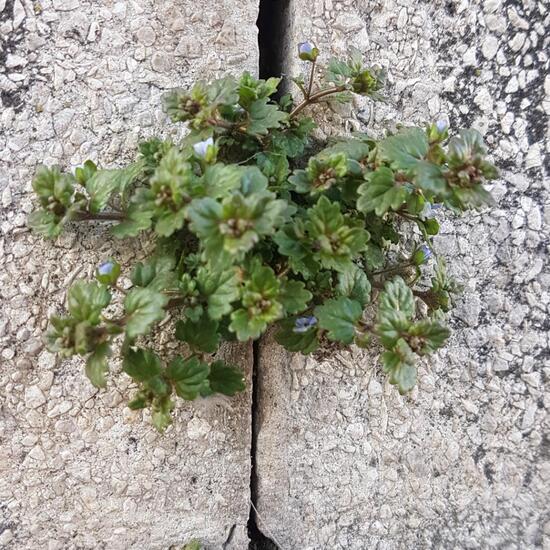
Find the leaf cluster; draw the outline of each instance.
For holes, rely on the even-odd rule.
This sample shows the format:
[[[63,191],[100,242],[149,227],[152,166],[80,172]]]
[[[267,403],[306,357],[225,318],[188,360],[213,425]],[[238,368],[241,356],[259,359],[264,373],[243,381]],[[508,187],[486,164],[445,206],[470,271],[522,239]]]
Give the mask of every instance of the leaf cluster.
[[[439,123],[422,128],[404,128],[377,141],[363,133],[342,137],[314,154],[310,148],[310,136],[316,124],[302,112],[313,103],[355,92],[378,100],[384,77],[380,71],[365,68],[356,51],[348,60],[330,60],[317,90],[313,88],[316,55],[307,90],[303,80],[295,79],[304,97],[301,104],[289,95],[276,98],[280,79],[260,80],[245,72],[239,79],[232,76],[169,93],[164,100],[165,110],[174,123],[186,122],[190,133],[178,143],[153,139],[141,144],[137,161],[122,169],[100,169],[89,160],[72,174],[55,167],[39,169],[32,184],[42,208],[31,215],[30,227],[48,238],[56,237],[68,221],[110,221],[112,234],[118,238],[150,238],[157,240],[157,252],[127,273],[127,285],[118,285],[121,268],[113,259],[99,266],[95,282],[77,281],[68,292],[68,315],[52,318],[48,341],[50,348],[66,357],[77,353],[86,357],[86,373],[96,386],[106,386],[111,354],[120,347],[123,370],[139,387],[129,405],[133,409],[150,408],[154,425],[163,430],[170,422],[175,396],[189,401],[216,393],[232,395],[244,388],[243,373],[214,356],[224,340],[253,341],[276,325],[276,340],[292,352],[311,353],[321,348],[355,345],[367,347],[374,338],[384,349],[380,360],[390,382],[405,393],[415,385],[417,360],[441,347],[450,333],[441,321],[459,287],[446,274],[442,259],[433,270],[433,237],[440,229],[435,215],[441,205],[456,213],[490,204],[491,197],[483,184],[497,175],[480,136],[475,130],[460,130],[449,140],[447,127]],[[174,317],[174,337],[187,351],[166,361],[142,342],[166,318]],[[123,314],[114,317],[115,305]]]

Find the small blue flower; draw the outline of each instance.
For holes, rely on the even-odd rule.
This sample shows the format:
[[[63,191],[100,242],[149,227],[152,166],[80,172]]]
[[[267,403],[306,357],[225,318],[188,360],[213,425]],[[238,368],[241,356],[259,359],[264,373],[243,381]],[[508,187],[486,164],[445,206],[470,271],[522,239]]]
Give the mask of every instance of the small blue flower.
[[[433,254],[431,249],[426,245],[423,245],[418,249],[421,250],[424,256],[424,261],[427,261],[432,255]]]
[[[433,219],[437,216],[435,211],[441,208],[442,204],[438,203],[434,204],[426,203],[421,213],[421,215],[422,219],[426,220]]]
[[[204,158],[206,155],[209,146],[213,146],[214,142],[212,137],[209,137],[209,138],[203,141],[194,144],[193,147],[195,154],[199,157]]]
[[[108,276],[112,274],[115,269],[116,265],[112,260],[108,260],[99,265],[98,269],[97,270],[99,275],[106,276]]]
[[[309,329],[317,324],[317,320],[315,316],[310,316],[306,317],[297,318],[293,330],[294,333],[306,333]]]
[[[432,256],[432,251],[427,245],[423,245],[416,249],[411,259],[414,265],[419,266],[426,263]]]
[[[438,132],[442,133],[446,131],[448,127],[448,125],[446,121],[442,120],[438,120],[436,123],[436,127],[438,131]]]

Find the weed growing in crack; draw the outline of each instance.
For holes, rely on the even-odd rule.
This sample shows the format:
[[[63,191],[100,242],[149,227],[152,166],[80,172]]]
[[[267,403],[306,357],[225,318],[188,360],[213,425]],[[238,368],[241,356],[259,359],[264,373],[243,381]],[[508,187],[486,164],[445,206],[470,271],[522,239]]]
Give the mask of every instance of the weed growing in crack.
[[[32,184],[41,206],[28,220],[33,231],[54,239],[71,222],[108,221],[115,238],[155,237],[158,249],[147,261],[137,263],[129,273],[132,285],[128,291],[118,283],[122,267],[112,258],[98,266],[95,282],[77,280],[68,291],[68,314],[52,317],[47,340],[50,349],[65,357],[77,354],[86,357],[86,374],[96,387],[105,387],[113,350],[121,351],[123,371],[139,386],[128,406],[133,409],[151,408],[153,424],[161,431],[170,423],[175,395],[188,401],[218,393],[231,396],[244,389],[243,373],[213,356],[223,341],[238,340],[244,342],[259,339],[271,325],[277,325],[276,340],[290,351],[306,353],[353,345],[368,347],[374,337],[384,349],[380,358],[385,372],[401,393],[409,391],[416,382],[416,359],[441,347],[450,333],[442,321],[458,285],[447,277],[443,261],[437,257],[431,242],[440,229],[434,212],[441,204],[455,212],[482,207],[491,201],[483,183],[498,176],[495,167],[488,161],[481,137],[475,130],[460,130],[450,140],[448,126],[440,121],[425,128],[405,128],[378,141],[361,132],[342,137],[314,155],[307,147],[316,123],[306,113],[310,105],[349,101],[356,93],[379,101],[384,75],[380,70],[365,67],[358,51],[345,60],[331,59],[325,68],[319,68],[317,47],[302,42],[298,55],[310,65],[308,79],[293,78],[303,97],[298,102],[289,94],[273,100],[281,79],[259,80],[248,74],[195,84],[191,90],[175,90],[164,97],[165,110],[174,123],[187,123],[190,132],[180,143],[152,139],[141,144],[136,161],[122,169],[100,169],[90,160],[70,174],[57,167],[40,167]],[[188,354],[164,359],[143,344],[143,337],[170,314],[176,318],[174,337],[187,346]],[[119,301],[122,313],[117,316],[106,313],[113,301]]]

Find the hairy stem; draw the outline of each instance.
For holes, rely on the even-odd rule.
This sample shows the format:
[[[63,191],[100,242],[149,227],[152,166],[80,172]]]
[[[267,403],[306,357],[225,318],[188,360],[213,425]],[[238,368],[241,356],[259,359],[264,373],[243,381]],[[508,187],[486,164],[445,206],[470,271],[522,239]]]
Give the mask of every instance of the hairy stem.
[[[74,220],[77,221],[121,221],[127,218],[124,212],[103,212],[93,213],[85,211],[78,211]]]
[[[330,95],[344,91],[346,89],[344,85],[325,89],[317,92],[307,97],[290,112],[289,117],[292,118],[298,114],[306,107],[317,102],[323,98]]]
[[[312,89],[313,85],[315,72],[316,66],[316,61],[314,60],[311,65],[311,69],[309,83],[306,96],[306,99],[310,98],[311,96]]]
[[[371,276],[375,276],[394,272],[399,271],[400,269],[412,266],[414,264],[411,262],[407,262],[405,263],[396,265],[385,269],[370,273]]]

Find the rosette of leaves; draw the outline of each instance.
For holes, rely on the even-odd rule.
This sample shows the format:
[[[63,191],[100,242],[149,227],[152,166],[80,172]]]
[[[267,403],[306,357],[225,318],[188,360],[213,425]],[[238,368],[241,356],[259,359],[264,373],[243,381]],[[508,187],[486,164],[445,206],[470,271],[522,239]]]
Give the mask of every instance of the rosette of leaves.
[[[308,141],[315,122],[304,114],[311,105],[346,99],[354,92],[378,100],[384,77],[380,71],[366,67],[356,51],[346,60],[330,60],[324,69],[321,56],[313,44],[300,44],[300,57],[310,64],[309,79],[295,78],[301,100],[289,94],[274,99],[281,79],[260,80],[247,73],[196,84],[191,90],[175,90],[165,97],[165,110],[175,123],[187,123],[190,132],[177,143],[153,138],[141,144],[136,161],[124,168],[100,169],[90,161],[68,174],[55,167],[38,169],[33,185],[40,207],[28,220],[33,231],[53,239],[71,222],[108,221],[113,237],[157,240],[156,252],[126,272],[111,258],[98,267],[95,282],[78,281],[69,289],[67,314],[52,317],[47,339],[49,348],[63,356],[80,355],[86,357],[86,373],[94,385],[104,388],[113,370],[109,369],[116,352],[122,356],[122,370],[137,386],[128,406],[133,409],[149,408],[154,425],[161,430],[169,424],[177,399],[192,401],[218,393],[231,396],[244,389],[244,373],[220,360],[216,353],[225,340],[246,342],[260,338],[271,326],[276,326],[276,340],[291,352],[309,353],[354,345],[366,347],[376,340],[383,349],[380,360],[390,382],[406,393],[415,383],[417,361],[441,347],[449,334],[443,319],[460,287],[446,275],[443,260],[436,257],[432,237],[438,233],[437,208],[445,205],[454,213],[491,203],[485,182],[497,176],[478,132],[462,129],[450,138],[448,126],[441,122],[422,128],[404,128],[377,141],[364,134],[344,136],[313,153]],[[167,358],[150,347],[160,328],[172,331],[181,349]],[[123,270],[127,278],[124,285],[118,282]],[[176,322],[163,325],[169,316]]]

